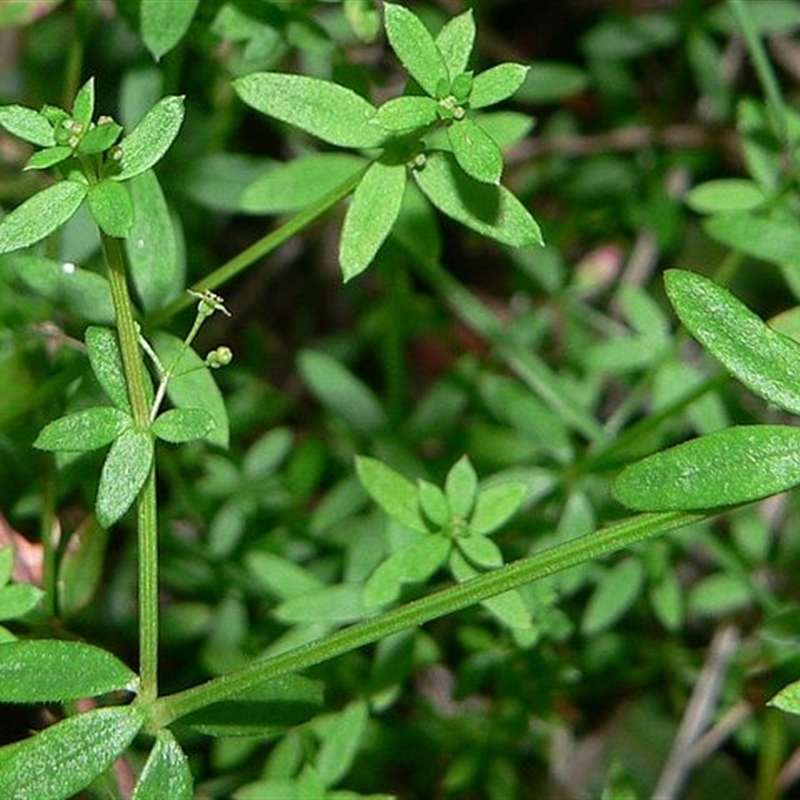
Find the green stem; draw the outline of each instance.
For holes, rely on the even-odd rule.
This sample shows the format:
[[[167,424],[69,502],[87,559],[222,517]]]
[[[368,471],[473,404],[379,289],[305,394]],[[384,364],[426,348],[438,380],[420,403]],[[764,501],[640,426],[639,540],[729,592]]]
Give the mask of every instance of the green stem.
[[[407,629],[413,628],[478,603],[491,597],[588,561],[602,557],[659,534],[681,527],[711,516],[678,512],[642,514],[600,530],[591,535],[563,543],[460,584],[449,587],[368,620],[338,631],[321,640],[309,643],[250,665],[242,669],[181,692],[157,700],[154,717],[160,725],[168,725],[178,718],[212,704],[245,692],[260,684],[289,673],[294,673]]]
[[[746,45],[771,111],[771,119],[774,129],[784,146],[786,154],[792,163],[795,177],[800,176],[800,158],[794,145],[794,137],[789,127],[786,108],[777,79],[752,16],[752,10],[744,0],[728,0],[728,5],[743,35]]]
[[[138,499],[139,599],[140,665],[140,696],[146,700],[154,700],[157,695],[158,645],[158,558],[155,465],[153,465]],[[126,275],[123,254],[120,240],[101,233],[101,241],[108,272],[117,325],[117,333],[133,416],[137,426],[148,427],[150,412],[145,384],[145,373]]]
[[[435,260],[418,253],[412,244],[396,235],[395,239],[407,250],[414,268],[453,310],[462,322],[493,345],[510,369],[536,394],[571,427],[591,441],[606,439],[602,426],[573,399],[556,374],[524,344],[516,340],[509,328],[477,298],[451,275]]]
[[[311,224],[346,197],[357,187],[369,165],[367,165],[311,206],[290,219],[278,228],[263,237],[193,285],[190,290],[197,292],[216,289],[232,279],[259,260],[282,245]],[[186,293],[145,321],[147,329],[158,327],[195,301],[190,294]]]

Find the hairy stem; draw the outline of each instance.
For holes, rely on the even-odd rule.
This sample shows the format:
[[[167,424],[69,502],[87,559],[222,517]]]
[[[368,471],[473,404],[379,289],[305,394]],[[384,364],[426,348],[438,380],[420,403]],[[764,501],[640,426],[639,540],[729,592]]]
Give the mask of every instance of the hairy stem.
[[[311,206],[290,219],[278,228],[266,235],[206,276],[191,287],[192,291],[199,292],[218,288],[282,245],[311,224],[346,197],[357,187],[369,165],[367,165]],[[145,321],[148,328],[157,327],[181,311],[193,302],[192,296],[186,293]]]
[[[140,655],[140,696],[146,700],[156,699],[158,688],[158,557],[155,467],[154,463],[138,498],[139,617]],[[102,248],[107,266],[117,325],[117,333],[133,416],[136,424],[145,427],[149,425],[149,407],[145,381],[145,373],[126,275],[123,254],[120,240],[101,233]]]
[[[249,690],[258,685],[289,673],[294,673],[397,633],[448,615],[501,593],[628,547],[635,543],[703,519],[709,515],[670,512],[638,515],[584,537],[558,545],[460,584],[452,586],[363,622],[345,628],[326,637],[252,664],[242,669],[157,701],[154,717],[160,725],[167,725],[180,717]]]

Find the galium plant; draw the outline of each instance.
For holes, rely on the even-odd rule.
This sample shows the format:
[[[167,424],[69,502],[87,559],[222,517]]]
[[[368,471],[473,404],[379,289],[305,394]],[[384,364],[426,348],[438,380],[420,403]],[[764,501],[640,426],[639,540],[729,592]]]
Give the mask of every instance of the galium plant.
[[[343,279],[348,282],[370,267],[387,241],[396,241],[413,256],[418,274],[474,329],[494,345],[505,367],[531,392],[542,419],[557,415],[552,450],[569,450],[568,434],[591,443],[583,468],[615,462],[622,447],[609,439],[574,387],[547,368],[522,335],[507,329],[438,264],[438,259],[404,239],[402,224],[405,205],[424,202],[480,235],[516,249],[543,244],[539,226],[520,200],[502,183],[505,147],[528,130],[522,115],[488,109],[512,96],[523,84],[527,67],[509,62],[475,74],[469,65],[477,31],[470,11],[451,19],[434,37],[416,14],[401,4],[383,3],[387,39],[409,76],[404,94],[377,105],[342,84],[305,75],[258,70],[235,78],[235,95],[254,110],[348,152],[313,153],[250,182],[240,199],[240,209],[256,215],[292,211],[298,214],[185,291],[168,210],[155,168],[179,135],[184,115],[183,97],[169,96],[156,102],[128,133],[112,118],[96,115],[94,79],[79,88],[70,109],[0,106],[0,126],[37,148],[25,168],[49,171],[55,179],[0,220],[0,251],[19,274],[31,273],[54,291],[78,295],[92,322],[82,335],[88,367],[109,402],[78,406],[44,426],[33,444],[64,465],[84,452],[107,448],[97,486],[94,515],[102,528],[121,526],[134,507],[138,546],[139,664],[136,672],[107,649],[71,639],[24,639],[0,627],[0,702],[61,704],[64,718],[39,733],[0,749],[0,796],[41,800],[67,798],[91,785],[139,740],[149,749],[132,793],[135,798],[192,798],[195,783],[182,740],[183,730],[221,739],[237,736],[285,737],[278,758],[301,765],[291,775],[254,782],[250,794],[349,799],[360,795],[335,790],[367,728],[370,705],[380,706],[384,696],[360,697],[333,714],[321,714],[324,687],[301,672],[368,644],[393,642],[393,636],[478,603],[522,643],[536,604],[524,586],[719,513],[720,508],[750,502],[800,484],[797,429],[787,425],[738,426],[715,432],[629,465],[614,482],[615,497],[639,514],[577,537],[567,536],[512,563],[491,536],[538,498],[528,481],[502,473],[481,480],[466,454],[452,464],[441,486],[423,477],[414,482],[376,457],[361,455],[354,462],[360,489],[383,511],[389,545],[364,571],[361,585],[332,587],[353,602],[350,627],[331,626],[260,658],[169,695],[159,691],[159,543],[156,469],[162,443],[228,446],[229,424],[222,396],[210,373],[233,358],[225,344],[200,357],[192,346],[209,317],[230,314],[217,289],[349,197],[338,252]],[[668,298],[688,330],[744,385],[790,414],[800,411],[797,379],[800,345],[773,330],[713,281],[682,271],[667,273]],[[37,248],[86,205],[100,237],[105,276],[50,259]],[[170,52],[188,30],[198,3],[181,2],[167,18],[158,0],[140,0],[141,36],[156,59]],[[323,357],[306,356],[303,366],[322,388],[333,374],[347,396],[327,397],[343,408],[357,398],[363,426],[386,422],[372,395]],[[318,590],[320,580],[287,560],[266,552],[257,554],[267,582],[284,590],[288,606],[315,608],[298,589]],[[0,619],[20,619],[42,599],[34,587],[10,584],[12,553],[0,550]],[[284,435],[264,440],[244,469],[263,476],[284,458],[290,442]],[[44,542],[53,554],[45,586],[53,616],[58,616],[58,554],[55,542]],[[348,0],[345,7],[356,28],[371,30],[377,22],[368,3]],[[195,317],[183,339],[161,329],[174,315],[194,303]],[[437,576],[449,581],[445,588],[427,592],[421,586]],[[792,688],[774,702],[797,711]],[[751,23],[741,3],[732,2],[746,31]],[[304,726],[315,746],[296,739],[297,726]],[[287,187],[298,183],[306,194],[298,200]],[[417,598],[400,604],[410,586]]]

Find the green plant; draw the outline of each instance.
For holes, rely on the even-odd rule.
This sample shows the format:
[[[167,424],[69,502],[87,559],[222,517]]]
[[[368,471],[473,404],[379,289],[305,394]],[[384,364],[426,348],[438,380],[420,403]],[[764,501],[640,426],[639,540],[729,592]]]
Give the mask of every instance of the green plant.
[[[539,709],[550,727],[563,685],[578,684],[563,655],[576,631],[588,642],[576,661],[588,684],[612,683],[635,646],[614,631],[638,611],[643,593],[663,630],[676,635],[690,613],[719,612],[712,576],[685,603],[669,543],[637,544],[686,526],[724,568],[724,592],[769,612],[782,610],[770,590],[750,585],[747,569],[768,547],[759,516],[732,516],[736,547],[717,541],[706,528],[722,511],[785,491],[800,483],[796,427],[771,423],[730,426],[720,382],[680,360],[665,312],[640,286],[625,285],[605,313],[594,309],[592,269],[572,279],[521,199],[543,175],[515,175],[515,194],[502,183],[505,153],[531,129],[526,114],[489,108],[519,93],[570,94],[587,84],[575,72],[544,69],[544,90],[518,62],[474,72],[475,16],[466,10],[431,34],[423,16],[400,4],[383,3],[386,37],[407,74],[404,93],[374,106],[365,79],[331,57],[315,4],[208,5],[182,0],[167,15],[160,0],[117,3],[164,72],[129,69],[119,122],[95,112],[103,74],[80,85],[80,53],[67,79],[68,108],[1,106],[0,127],[39,149],[25,160],[25,172],[50,170],[56,181],[29,184],[0,224],[3,275],[71,314],[78,347],[55,355],[53,372],[23,410],[0,413],[34,416],[36,449],[50,453],[35,510],[42,520],[44,591],[11,582],[11,553],[0,549],[0,635],[0,703],[58,704],[60,721],[0,749],[0,796],[42,798],[123,793],[103,776],[123,753],[138,767],[132,797],[350,798],[375,790],[363,753],[427,753],[437,736],[457,743],[441,784],[447,797],[480,790],[503,800],[522,795],[508,757],[521,743],[544,760],[548,744],[529,719]],[[240,354],[264,368],[253,339],[219,296],[284,244],[297,240],[347,197],[337,255],[346,290],[363,306],[356,332],[303,348],[296,371],[325,413],[320,423],[305,422],[303,404],[237,369]],[[794,115],[785,107],[760,46],[759,31],[741,3],[729,2],[765,84],[768,103],[744,102],[738,121],[753,179],[697,187],[688,197],[712,236],[738,251],[717,277],[724,280],[745,252],[778,263],[790,286],[797,287],[785,236],[795,236]],[[687,330],[748,388],[785,412],[797,413],[797,344],[765,324],[717,283],[684,270],[667,272],[667,296]],[[509,246],[522,287],[544,287],[549,300],[506,322],[445,266],[434,209],[482,239]],[[462,690],[493,685],[498,703],[413,732],[376,727],[415,669],[433,664],[445,647],[463,653]],[[126,665],[131,653],[84,642],[80,613],[99,589],[104,553],[130,526],[136,529],[136,579],[126,552],[105,596],[113,610],[138,595],[138,669]],[[170,201],[186,196],[218,211],[257,216],[294,214],[218,267],[203,269],[202,220],[185,243]],[[625,41],[624,60],[681,39],[672,17],[655,16],[629,28],[599,25],[585,43],[603,88],[620,100],[630,77],[611,51]],[[198,49],[219,31],[231,46],[227,72],[211,81],[222,110],[184,129],[185,98],[175,85],[182,45],[199,27]],[[283,164],[227,151],[200,157],[194,149],[230,136],[236,98],[274,125],[290,125],[293,158]],[[449,339],[432,307],[445,308],[477,339],[412,402],[406,351],[415,340]],[[693,11],[686,15],[691,66],[703,84],[722,22]],[[338,22],[365,40],[378,34],[379,19],[372,2],[346,0]],[[66,543],[55,536],[56,504],[87,495],[93,510]],[[62,257],[57,235],[101,246],[96,271]],[[680,238],[658,213],[619,193],[628,218],[658,219],[664,243]],[[444,646],[417,628],[470,608]],[[384,396],[342,362],[374,358],[385,384]],[[614,183],[620,175],[606,162],[581,178],[591,207],[593,181]],[[604,796],[629,789],[626,766],[610,765]],[[726,85],[704,86],[721,119],[731,110]],[[612,493],[640,515],[623,518],[608,493],[608,474],[623,467]],[[293,73],[273,69],[294,45],[303,68]],[[184,646],[192,649],[182,675],[164,668]],[[796,711],[796,683],[775,698],[775,705]],[[218,774],[197,781],[200,746]],[[699,430],[705,435],[637,461],[644,454]],[[27,378],[17,349],[0,370]],[[606,417],[602,398],[624,390],[626,397]],[[356,765],[364,787],[337,788]],[[89,4],[74,3],[77,21],[91,25]],[[668,675],[679,696],[685,668]],[[548,357],[564,348],[567,364],[554,367]],[[606,568],[599,559],[621,551],[621,560]],[[767,20],[783,31],[778,5]],[[635,422],[652,389],[653,407]],[[159,586],[171,597],[160,609]]]

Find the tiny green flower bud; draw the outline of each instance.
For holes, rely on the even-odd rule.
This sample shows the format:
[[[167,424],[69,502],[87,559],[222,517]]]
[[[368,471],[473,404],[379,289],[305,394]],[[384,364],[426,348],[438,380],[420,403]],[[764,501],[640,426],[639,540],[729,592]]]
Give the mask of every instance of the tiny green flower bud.
[[[121,162],[123,158],[123,148],[119,145],[113,145],[108,152],[108,157],[113,161],[117,162]]]
[[[231,315],[225,306],[222,297],[209,290],[199,292],[188,290],[189,294],[198,298],[199,300],[197,312],[200,316],[207,317],[211,316],[214,312],[219,311],[230,317]]]
[[[232,361],[233,355],[231,349],[226,346],[219,346],[208,353],[205,359],[205,363],[209,368],[216,369],[228,365]]]

